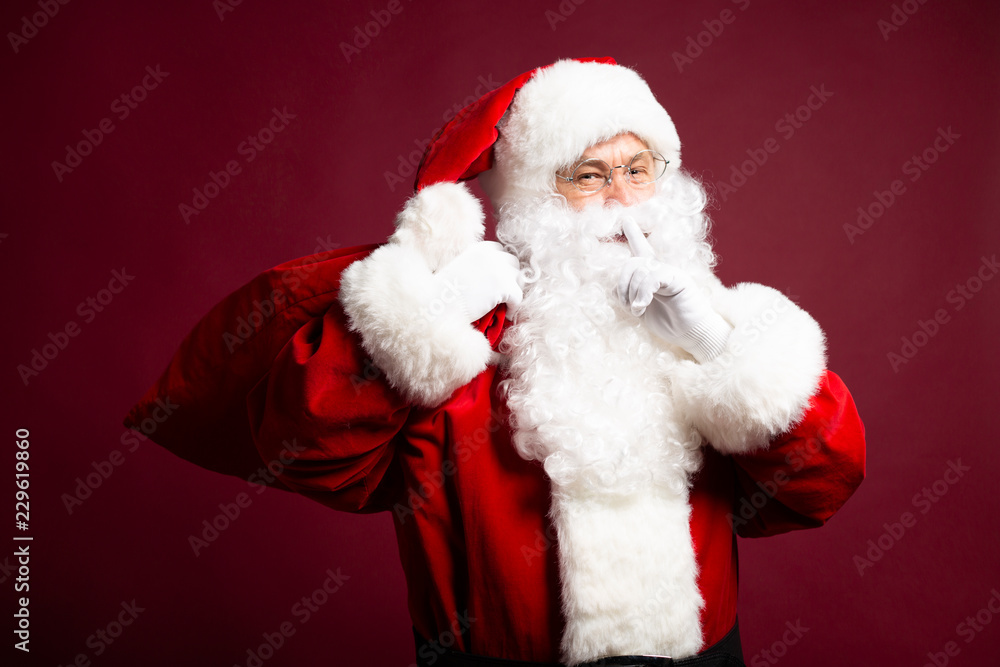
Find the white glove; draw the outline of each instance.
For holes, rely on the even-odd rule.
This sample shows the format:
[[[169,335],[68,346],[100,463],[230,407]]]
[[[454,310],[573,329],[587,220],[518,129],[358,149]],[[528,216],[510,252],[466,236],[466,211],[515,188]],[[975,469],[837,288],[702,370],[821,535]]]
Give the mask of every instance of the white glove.
[[[433,278],[435,295],[428,306],[427,311],[430,316],[437,316],[445,312],[462,318],[471,323],[481,318],[501,303],[508,305],[507,316],[511,317],[511,311],[519,305],[523,297],[523,292],[518,282],[519,272],[519,261],[515,256],[503,250],[500,243],[493,241],[481,241],[470,246],[434,274]]]
[[[623,230],[633,255],[624,265],[617,288],[617,295],[636,317],[640,317],[646,326],[667,342],[680,346],[702,363],[709,361],[719,355],[724,349],[729,335],[733,328],[711,306],[707,297],[694,283],[690,275],[656,259],[654,250],[634,220],[626,219],[623,225]]]

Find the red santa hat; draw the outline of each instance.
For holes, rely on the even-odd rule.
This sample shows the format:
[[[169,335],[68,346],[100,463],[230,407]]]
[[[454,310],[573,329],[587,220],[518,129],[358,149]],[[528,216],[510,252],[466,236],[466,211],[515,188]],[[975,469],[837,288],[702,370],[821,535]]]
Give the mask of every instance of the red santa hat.
[[[616,64],[612,58],[590,59],[561,60],[549,66],[525,72],[466,107],[440,131],[427,148],[416,177],[416,190],[436,183],[466,180],[481,175],[480,181],[496,207],[511,199],[553,192],[555,171],[570,166],[588,147],[630,131],[668,160],[670,169],[680,165],[680,141],[670,116],[655,98],[647,83],[633,70]]]
[[[485,369],[494,357],[489,340],[462,318],[427,318],[426,290],[432,275],[485,236],[483,205],[461,181],[479,177],[495,208],[515,199],[554,193],[556,171],[573,164],[588,147],[631,131],[670,162],[668,168],[678,168],[681,145],[671,119],[640,75],[608,58],[584,60],[564,60],[518,76],[460,111],[429,144],[416,176],[416,193],[396,216],[396,230],[386,246],[344,272],[340,297],[355,330],[381,333],[362,339],[366,352],[407,399],[428,407],[437,405]]]

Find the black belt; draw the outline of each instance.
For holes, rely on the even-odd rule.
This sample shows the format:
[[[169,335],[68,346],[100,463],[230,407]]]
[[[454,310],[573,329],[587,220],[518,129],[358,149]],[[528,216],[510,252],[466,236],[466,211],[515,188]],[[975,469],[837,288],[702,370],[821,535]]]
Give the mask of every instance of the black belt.
[[[678,659],[654,656],[613,656],[582,664],[578,667],[745,667],[737,621],[725,637],[715,644],[694,656]],[[557,664],[502,659],[442,649],[439,644],[428,642],[414,630],[417,653],[417,667],[564,667]]]

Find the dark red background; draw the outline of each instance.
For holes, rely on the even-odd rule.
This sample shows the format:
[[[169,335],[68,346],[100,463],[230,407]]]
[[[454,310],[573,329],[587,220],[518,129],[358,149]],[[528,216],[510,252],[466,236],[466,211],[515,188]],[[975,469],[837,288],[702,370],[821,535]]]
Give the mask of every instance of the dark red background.
[[[348,62],[341,48],[388,3],[244,2],[220,19],[211,2],[160,4],[96,0],[68,3],[16,53],[7,42],[3,56],[3,217],[0,241],[3,305],[3,533],[13,536],[14,429],[31,430],[31,660],[4,645],[17,664],[66,665],[83,652],[97,665],[245,665],[246,652],[291,616],[291,606],[337,568],[350,578],[266,665],[411,664],[413,656],[402,581],[389,516],[342,516],[294,495],[268,489],[197,558],[187,540],[248,485],[197,468],[148,443],[134,452],[70,515],[60,497],[122,445],[121,418],[155,379],[186,332],[215,302],[265,268],[314,251],[320,241],[347,246],[385,239],[409,188],[388,186],[385,177],[485,80],[495,84],[560,57],[609,55],[640,70],[674,118],[685,144],[685,166],[711,186],[773,136],[781,147],[745,184],[712,208],[723,281],[759,281],[783,289],[822,323],[829,338],[830,364],[850,385],[868,429],[868,480],[825,529],[741,543],[741,621],[747,660],[769,665],[760,651],[780,642],[788,621],[810,628],[794,645],[776,647],[783,665],[923,664],[954,640],[954,665],[993,665],[1000,645],[1000,618],[969,638],[957,625],[983,608],[1000,582],[996,493],[997,326],[1000,280],[992,279],[959,311],[946,295],[997,252],[1000,44],[996,3],[904,2],[915,13],[885,40],[877,23],[893,14],[892,2],[570,3],[544,3],[409,2]],[[242,172],[187,226],[177,208],[231,159],[241,160]],[[70,321],[81,325],[80,334],[25,387],[16,369]],[[108,116],[116,128],[60,183],[50,165]],[[297,116],[252,163],[237,153],[239,143],[266,125],[275,106]],[[899,178],[907,190],[851,244],[843,227]],[[86,641],[132,599],[145,610],[99,657]],[[89,324],[76,309],[123,267],[136,278]],[[157,64],[170,75],[121,121],[109,106]],[[894,370],[887,357],[941,308],[948,318],[910,361]],[[905,162],[931,145],[941,127],[960,136],[915,183],[902,171]],[[855,560],[908,510],[917,521],[861,576]],[[813,85],[834,93],[790,139],[776,130],[775,122],[807,101]],[[681,72],[672,58],[726,9],[736,17]],[[957,459],[971,469],[923,514],[912,501]],[[16,0],[0,10],[5,35],[38,9],[35,2]],[[14,573],[3,570],[2,636],[11,639]]]

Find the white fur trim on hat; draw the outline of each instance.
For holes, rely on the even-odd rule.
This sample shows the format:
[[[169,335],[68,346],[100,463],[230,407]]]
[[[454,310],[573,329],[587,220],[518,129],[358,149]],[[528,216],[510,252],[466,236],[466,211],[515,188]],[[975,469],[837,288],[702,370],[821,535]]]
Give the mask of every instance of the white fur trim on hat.
[[[461,317],[451,312],[439,313],[433,304],[436,294],[432,274],[467,247],[483,238],[483,213],[478,201],[462,184],[442,183],[424,188],[408,202],[397,218],[397,229],[386,244],[352,265],[343,273],[339,297],[352,329],[360,335],[363,348],[375,365],[385,373],[387,381],[408,400],[427,407],[438,405],[484,370],[493,356],[488,339]]]
[[[540,70],[519,90],[499,127],[499,137],[495,145],[495,161],[492,169],[480,175],[480,180],[496,207],[512,199],[554,192],[554,174],[558,169],[572,165],[588,147],[627,132],[635,134],[651,148],[663,154],[673,169],[680,165],[680,140],[668,114],[655,98],[647,83],[634,71],[622,66],[603,63],[563,60]]]
[[[683,361],[677,364],[672,384],[674,397],[689,420],[716,449],[726,454],[741,453],[765,446],[771,439],[795,425],[802,417],[817,389],[826,364],[824,334],[814,319],[777,290],[759,284],[743,283],[729,289],[720,289],[713,294],[712,305],[734,328],[721,355],[706,363]]]

